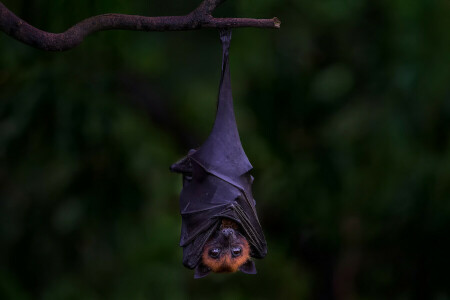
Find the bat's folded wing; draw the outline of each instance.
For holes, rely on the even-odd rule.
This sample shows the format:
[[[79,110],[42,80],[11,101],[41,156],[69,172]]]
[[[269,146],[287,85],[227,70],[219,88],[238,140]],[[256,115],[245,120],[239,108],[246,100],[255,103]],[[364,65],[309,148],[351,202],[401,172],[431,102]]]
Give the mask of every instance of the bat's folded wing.
[[[247,239],[251,246],[252,251],[251,255],[256,258],[263,258],[266,254],[266,242],[256,212],[253,198],[247,198],[247,194],[244,190],[225,180],[207,172],[193,160],[192,167],[192,179],[184,187],[180,196],[180,204],[182,219],[182,226],[180,244],[183,248],[183,261],[184,265],[190,268],[194,268],[199,262],[204,245],[220,224],[220,218],[228,218],[240,224],[242,228],[242,233]]]

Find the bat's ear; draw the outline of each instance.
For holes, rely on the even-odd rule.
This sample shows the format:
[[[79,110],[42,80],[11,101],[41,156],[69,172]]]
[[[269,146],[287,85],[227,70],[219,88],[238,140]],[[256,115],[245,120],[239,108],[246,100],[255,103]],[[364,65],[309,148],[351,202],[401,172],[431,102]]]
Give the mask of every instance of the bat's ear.
[[[194,278],[197,279],[207,276],[211,271],[211,269],[203,264],[204,263],[199,263],[195,269]]]
[[[255,263],[251,260],[249,258],[249,260],[239,267],[239,270],[244,273],[247,274],[256,274],[257,272],[255,265]]]

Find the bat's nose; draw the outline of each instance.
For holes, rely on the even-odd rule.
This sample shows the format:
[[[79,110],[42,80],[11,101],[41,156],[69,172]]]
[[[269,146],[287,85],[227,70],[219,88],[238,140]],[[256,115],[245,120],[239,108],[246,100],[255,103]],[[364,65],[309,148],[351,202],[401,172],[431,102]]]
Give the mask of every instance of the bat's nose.
[[[229,237],[233,235],[234,234],[234,230],[231,228],[224,228],[223,230],[222,228],[222,233],[225,237]]]

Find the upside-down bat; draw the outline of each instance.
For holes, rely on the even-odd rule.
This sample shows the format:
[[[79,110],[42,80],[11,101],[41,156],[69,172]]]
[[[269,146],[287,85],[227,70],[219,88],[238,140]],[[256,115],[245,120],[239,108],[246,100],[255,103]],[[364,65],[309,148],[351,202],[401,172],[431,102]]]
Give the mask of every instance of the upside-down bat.
[[[248,274],[256,274],[256,268],[251,258],[263,258],[267,252],[266,241],[259,222],[251,189],[253,178],[249,173],[252,167],[241,145],[233,109],[233,102],[231,88],[229,62],[229,47],[231,39],[231,29],[220,31],[220,36],[223,47],[222,68],[216,116],[212,131],[202,146],[195,150],[190,150],[187,156],[171,166],[172,171],[183,174],[183,188],[180,195],[180,210],[182,217],[182,223],[180,245],[183,249],[183,263],[187,268],[195,269],[195,278],[205,277],[209,272],[233,272],[239,270]]]

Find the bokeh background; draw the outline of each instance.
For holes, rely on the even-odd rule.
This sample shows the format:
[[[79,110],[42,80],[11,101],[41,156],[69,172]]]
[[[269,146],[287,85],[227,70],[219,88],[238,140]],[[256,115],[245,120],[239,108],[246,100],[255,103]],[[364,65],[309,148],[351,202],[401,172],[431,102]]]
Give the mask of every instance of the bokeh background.
[[[178,247],[180,226],[178,195],[181,189],[181,176],[169,172],[169,166],[207,138],[214,118],[220,72],[221,48],[216,30],[156,33],[112,31],[93,34],[74,50],[60,53],[47,53],[22,44],[0,33],[0,299],[446,299],[450,299],[450,33],[450,3],[445,0],[321,0],[317,1],[229,0],[216,11],[215,16],[278,17],[283,21],[281,30],[234,29],[231,51],[231,68],[235,107],[242,143],[254,168],[254,191],[259,215],[268,240],[269,253],[265,260],[257,261],[258,275],[214,275],[198,281],[181,263],[182,250]],[[88,16],[110,12],[146,15],[173,15],[189,13],[200,1],[39,0],[1,0],[7,7],[31,24],[47,31],[60,32]]]

